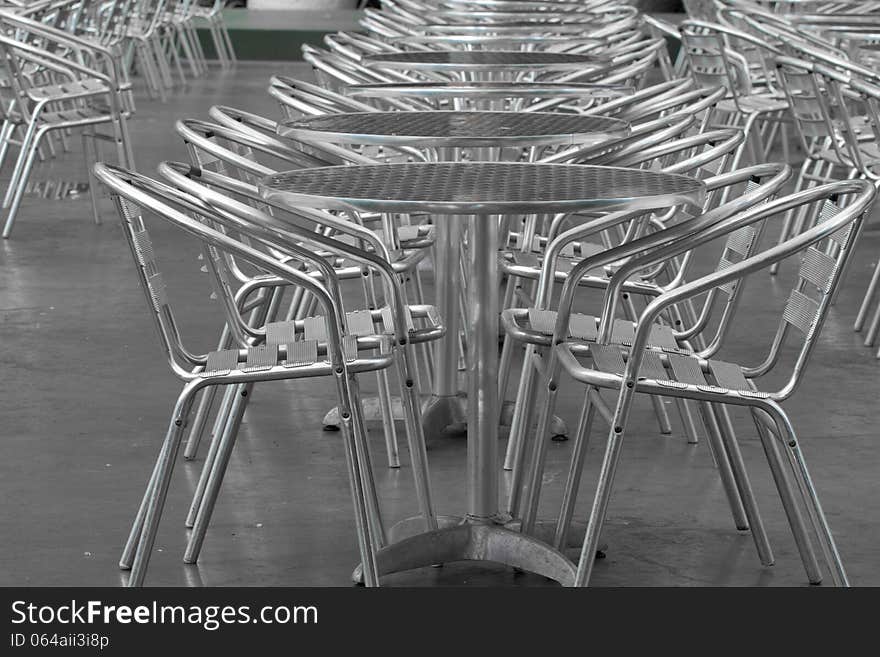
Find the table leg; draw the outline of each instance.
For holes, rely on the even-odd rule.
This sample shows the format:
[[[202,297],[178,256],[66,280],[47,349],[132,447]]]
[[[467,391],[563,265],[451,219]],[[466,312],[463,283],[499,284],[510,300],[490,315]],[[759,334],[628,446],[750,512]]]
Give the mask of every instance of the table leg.
[[[466,419],[466,411],[458,393],[459,331],[460,325],[459,302],[459,267],[461,232],[461,219],[455,216],[439,216],[436,220],[436,240],[434,252],[435,268],[435,297],[438,310],[446,326],[446,335],[435,343],[435,368],[432,395],[425,406],[422,416],[426,442],[430,443],[435,440],[449,427],[461,427]]]
[[[404,537],[377,551],[377,566],[380,575],[449,562],[468,560],[491,561],[546,576],[564,585],[573,585],[576,570],[573,563],[562,553],[541,540],[504,526],[508,519],[499,512],[498,448],[497,444],[499,407],[497,384],[498,356],[498,323],[499,309],[497,253],[498,234],[497,223],[492,217],[476,216],[469,219],[468,291],[469,295],[468,358],[468,446],[467,467],[468,513],[461,521],[451,517],[438,518],[439,529],[407,536],[414,528],[411,523],[404,523],[397,535]],[[452,293],[442,301],[456,300]],[[448,365],[439,360],[438,370]],[[444,277],[438,271],[438,280]]]
[[[497,259],[498,229],[494,217],[471,217],[469,228],[470,249],[468,255],[468,300],[470,315],[468,330],[468,447],[467,463],[469,500],[469,517],[478,522],[489,522],[498,515],[498,393],[498,324],[499,312]]]

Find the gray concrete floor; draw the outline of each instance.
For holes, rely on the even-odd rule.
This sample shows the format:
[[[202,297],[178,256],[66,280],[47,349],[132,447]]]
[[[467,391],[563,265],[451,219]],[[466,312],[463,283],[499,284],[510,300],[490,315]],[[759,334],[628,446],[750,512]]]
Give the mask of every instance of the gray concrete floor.
[[[27,198],[12,240],[0,243],[0,340],[3,380],[0,409],[0,585],[118,585],[125,580],[115,565],[180,386],[163,361],[117,221],[105,201],[105,224],[93,225],[87,195],[62,201]],[[345,585],[357,557],[339,434],[322,432],[320,422],[335,393],[325,381],[261,386],[247,413],[199,566],[184,566],[181,557],[187,534],[182,522],[202,461],[178,464],[148,577],[149,585]],[[598,586],[633,585],[804,585],[806,581],[751,422],[737,412],[740,439],[778,562],[768,569],[759,565],[750,536],[735,530],[706,444],[688,445],[677,427],[672,436],[659,436],[649,405],[640,399],[632,418],[610,512],[608,557],[597,564],[593,581]],[[866,233],[848,282],[830,316],[804,385],[788,405],[854,585],[880,585],[880,497],[877,493],[880,365],[850,327],[880,246],[880,233]],[[224,103],[273,115],[277,112],[264,91],[270,73],[307,74],[300,64],[241,65],[235,73],[214,73],[164,104],[141,100],[132,130],[140,170],[151,173],[162,159],[185,159],[184,149],[172,129],[177,117],[205,116],[211,104]],[[208,299],[208,281],[199,273],[194,246],[158,225],[151,230],[187,342],[209,349],[219,329],[220,309]],[[732,336],[728,357],[758,360],[787,294],[786,279],[759,275],[748,289],[742,328]],[[543,579],[488,565],[457,564],[388,577],[388,583],[412,585],[477,583],[487,585],[546,584]],[[439,513],[454,514],[464,510],[464,439],[450,438],[429,452]],[[381,436],[375,431],[376,476],[389,522],[416,513],[405,447],[400,470],[384,468]],[[86,176],[77,151],[38,167],[34,180],[84,181]],[[552,444],[544,501],[548,513],[555,507],[571,444]],[[598,465],[603,430],[595,429],[579,511],[585,514]],[[572,386],[562,394],[561,415],[574,424],[580,397]]]

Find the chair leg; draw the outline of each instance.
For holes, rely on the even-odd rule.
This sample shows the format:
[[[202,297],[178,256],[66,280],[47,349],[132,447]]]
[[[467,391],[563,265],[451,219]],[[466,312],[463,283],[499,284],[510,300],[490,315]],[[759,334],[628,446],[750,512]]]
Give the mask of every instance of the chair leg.
[[[205,465],[208,475],[204,493],[201,499],[183,559],[186,564],[195,564],[198,559],[228,464],[237,436],[244,413],[246,399],[254,384],[236,385],[231,410],[225,427],[217,443],[214,458],[206,461]]]
[[[390,384],[387,370],[382,370],[376,373],[380,409],[386,448],[387,463],[389,468],[400,468],[399,451],[395,421],[393,414],[392,397],[390,390]]]
[[[774,410],[773,419],[780,432],[784,437],[785,451],[815,531],[818,536],[826,564],[836,586],[849,587],[849,581],[829,525],[808,469],[795,432],[786,414],[777,406]]]
[[[358,413],[357,404],[352,405],[352,401],[356,399],[356,389],[354,395],[349,386],[352,377],[343,371],[337,371],[335,376],[340,414],[340,427],[345,449],[345,458],[352,498],[355,509],[356,531],[363,572],[364,584],[369,587],[378,586],[378,568],[376,560],[375,541],[373,537],[373,524],[370,520],[364,478],[364,464],[361,457],[362,450],[359,446],[366,441],[361,429],[362,425],[353,418],[353,408],[354,414]]]
[[[138,538],[137,547],[132,563],[131,572],[127,585],[132,588],[142,586],[155,541],[174,466],[181,441],[185,424],[193,398],[193,394],[202,383],[196,381],[187,385],[178,399],[167,434],[159,455],[155,472],[147,492],[147,501]]]
[[[46,132],[41,130],[36,133],[31,144],[27,150],[23,149],[21,155],[25,155],[25,159],[15,185],[14,194],[7,213],[6,221],[3,232],[3,238],[6,239],[10,236],[25,190],[41,138]]]
[[[730,506],[736,528],[741,531],[749,530],[749,522],[743,504],[742,499],[733,470],[721,437],[721,430],[710,405],[706,402],[698,402],[698,404],[707,434],[707,442],[717,467],[722,484]]]
[[[0,129],[0,168],[2,168],[3,163],[4,163],[8,152],[12,137],[15,128],[15,124],[7,120],[3,124],[2,129]]]
[[[373,474],[372,458],[361,400],[359,385],[356,376],[350,375],[348,384],[348,388],[351,398],[352,423],[356,429],[356,444],[362,466],[361,471],[362,476],[369,522],[371,526],[371,532],[374,548],[379,549],[387,545],[387,536],[381,514],[381,508]]]
[[[498,389],[499,411],[503,412],[503,407],[505,402],[513,356],[513,352],[517,346],[514,340],[509,336],[505,335],[503,342],[502,351],[499,359],[498,374]]]
[[[789,478],[783,465],[783,461],[779,450],[777,437],[764,423],[773,424],[772,419],[765,414],[761,415],[762,411],[752,410],[752,416],[785,513],[809,581],[813,585],[821,582],[822,577],[813,547],[804,523],[803,517],[797,504]]]
[[[223,436],[228,425],[235,396],[239,389],[237,385],[223,386],[223,396],[220,407],[215,417],[210,437],[209,445],[184,523],[185,527],[189,529],[193,528],[206,491],[209,477]],[[210,386],[215,389],[221,386]]]
[[[34,139],[37,129],[35,122],[31,122],[24,131],[24,135],[21,139],[19,152],[14,166],[12,175],[7,185],[7,189],[2,204],[2,208],[9,208],[16,191],[23,166],[28,157],[28,153],[34,145]],[[21,129],[23,126],[18,125],[17,128]],[[33,150],[39,151],[38,147]]]
[[[880,303],[878,303],[865,336],[864,345],[867,346],[872,346],[875,342],[877,335],[880,330]],[[880,271],[880,264],[879,262],[876,268],[875,266],[875,272],[874,276],[877,276],[877,272]]]
[[[527,534],[532,533],[537,517],[545,467],[547,450],[550,442],[549,438],[550,426],[555,410],[558,391],[558,379],[560,371],[552,351],[547,356],[546,372],[540,378],[540,383],[536,387],[540,390],[542,398],[532,450],[532,454],[525,483],[525,494],[520,514],[522,521],[522,533]]]
[[[511,515],[517,516],[519,507],[519,497],[525,463],[526,438],[531,423],[532,411],[536,396],[535,383],[536,374],[534,367],[533,359],[538,358],[536,347],[528,345],[525,350],[521,375],[516,397],[506,453],[503,466],[505,470],[512,470],[511,491],[508,510]]]
[[[585,392],[583,403],[572,448],[572,455],[568,474],[565,485],[553,543],[554,547],[561,551],[565,548],[575,506],[588,447],[591,428],[597,410],[591,400],[591,392],[589,386]]]
[[[757,505],[745,465],[727,408],[720,404],[713,404],[712,408],[720,429],[720,436],[730,464],[732,473],[756,547],[759,558],[762,564],[766,566],[774,565],[774,556]]]
[[[605,452],[583,542],[574,584],[578,587],[584,587],[588,585],[592,571],[611,495],[613,482],[621,451],[625,420],[628,410],[620,398],[607,439]]]
[[[194,460],[197,456],[198,450],[210,412],[216,397],[217,386],[212,386],[200,395],[199,401],[195,415],[190,427],[190,432],[184,450],[184,459],[190,461]]]
[[[403,407],[407,441],[410,454],[417,499],[421,513],[425,519],[426,530],[430,531],[438,527],[432,499],[428,462],[420,409],[419,391],[414,384],[414,380],[411,374],[415,356],[414,351],[407,345],[398,355],[396,362],[398,377],[401,383],[401,399]]]

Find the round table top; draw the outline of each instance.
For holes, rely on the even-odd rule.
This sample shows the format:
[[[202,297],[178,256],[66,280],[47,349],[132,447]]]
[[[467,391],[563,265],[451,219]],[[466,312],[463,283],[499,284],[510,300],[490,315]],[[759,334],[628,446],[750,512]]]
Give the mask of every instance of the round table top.
[[[516,21],[501,23],[432,23],[407,26],[413,33],[432,34],[505,35],[509,36],[533,34],[538,33],[549,34],[553,36],[578,35],[589,38],[590,33],[596,28],[593,24],[578,22],[539,22]]]
[[[567,12],[577,13],[588,12],[592,10],[591,6],[578,3],[572,0],[449,0],[441,0],[437,3],[443,6],[456,7],[465,6],[485,8],[500,11],[518,11],[530,9],[538,11]]]
[[[580,12],[562,11],[532,11],[500,10],[488,7],[479,9],[438,9],[422,13],[421,17],[439,22],[446,22],[450,19],[464,19],[468,22],[490,21],[507,23],[513,21],[552,22],[558,21],[563,22],[576,22],[595,25],[595,21],[584,20],[584,14]]]
[[[311,168],[273,174],[266,177],[260,183],[261,192],[268,201],[328,209],[379,212],[427,212],[439,214],[532,214],[572,212],[589,209],[656,209],[682,204],[701,204],[706,193],[702,181],[684,176],[644,170],[584,165],[476,162],[438,163],[421,163],[360,165]]]
[[[601,44],[600,40],[569,33],[565,34],[549,34],[538,32],[533,28],[524,27],[520,30],[511,30],[501,33],[483,29],[469,33],[464,33],[450,29],[448,33],[444,28],[450,28],[454,26],[436,26],[442,28],[436,33],[429,33],[426,29],[424,34],[406,36],[395,39],[395,44],[416,46],[423,45],[444,45],[489,46],[495,49],[507,49],[511,47],[518,48],[522,46],[538,45],[543,47],[562,44],[580,45]],[[482,28],[485,26],[470,26]]]
[[[597,98],[613,98],[632,94],[635,88],[625,85],[577,83],[495,81],[451,82],[436,82],[414,83],[409,82],[350,85],[342,90],[348,96],[367,98],[409,97],[426,98]]]
[[[460,50],[444,50],[374,54],[363,56],[362,63],[366,66],[407,69],[477,71],[520,69],[576,70],[595,62],[597,58],[589,55],[538,51],[507,51],[485,50],[464,51]]]
[[[612,118],[563,113],[538,112],[466,111],[392,111],[384,112],[341,113],[306,117],[282,122],[278,127],[278,135],[306,141],[323,141],[332,143],[465,147],[533,146],[588,144],[614,137],[622,137],[629,134],[629,126],[627,122]]]

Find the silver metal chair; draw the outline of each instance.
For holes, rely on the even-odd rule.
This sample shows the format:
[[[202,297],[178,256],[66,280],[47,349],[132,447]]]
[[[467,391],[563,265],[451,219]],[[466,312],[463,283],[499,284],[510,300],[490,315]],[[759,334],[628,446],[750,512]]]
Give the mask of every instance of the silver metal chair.
[[[16,164],[3,201],[3,206],[7,211],[3,233],[4,239],[10,236],[39,147],[46,137],[54,132],[64,136],[70,129],[81,129],[84,136],[84,150],[88,160],[89,150],[85,137],[91,138],[91,144],[97,157],[96,139],[110,140],[116,145],[119,162],[133,168],[134,160],[126,123],[130,113],[125,106],[125,91],[115,62],[113,50],[26,19],[0,12],[0,54],[9,73],[15,102],[5,110],[4,125],[0,131],[0,161],[4,160],[15,128],[21,126],[24,131]],[[112,135],[99,134],[94,128],[107,124],[112,128]],[[92,197],[95,220],[99,221],[96,198],[93,191]]]
[[[709,412],[725,405],[745,406],[751,411],[810,582],[819,583],[822,576],[788,477],[793,475],[814,531],[818,535],[828,571],[836,584],[847,585],[847,578],[791,422],[781,405],[798,385],[862,225],[877,193],[871,184],[856,179],[809,189],[757,206],[733,220],[737,229],[779,217],[800,204],[819,204],[822,208],[822,222],[784,243],[735,262],[730,260],[718,271],[681,286],[652,300],[635,324],[633,337],[622,349],[611,340],[615,307],[622,284],[634,273],[685,250],[708,243],[730,228],[730,223],[698,233],[692,238],[668,244],[623,266],[614,276],[605,297],[594,339],[586,341],[571,337],[571,307],[576,287],[569,282],[562,292],[552,338],[553,348],[542,387],[553,396],[563,371],[585,386],[588,402],[602,399],[590,393],[605,388],[619,391],[617,403],[609,418],[610,429],[575,583],[588,584],[595,552],[610,499],[613,478],[635,393],[662,394],[700,401]],[[766,358],[755,366],[728,362],[716,358],[727,336],[719,336],[705,349],[689,349],[679,344],[659,345],[654,327],[665,312],[679,303],[710,292],[736,294],[750,274],[767,268],[771,263],[791,257],[802,257],[801,265]],[[557,528],[564,532],[577,491],[589,427],[596,412],[591,405],[585,410]],[[772,392],[759,389],[757,381],[781,365],[784,343],[793,330],[802,334],[786,384]],[[731,429],[726,421],[720,425],[720,437],[729,455],[741,490],[746,490],[747,479]],[[572,280],[591,267],[613,261],[620,255],[613,250],[581,262],[572,272]],[[743,498],[753,531],[760,525],[756,507],[749,497]],[[762,562],[773,563],[769,546],[755,536]],[[529,488],[533,496],[538,493],[540,483]],[[578,360],[588,357],[593,363],[586,366]],[[838,201],[850,197],[845,207]],[[533,471],[530,482],[539,482]],[[784,462],[792,466],[787,474]]]
[[[369,335],[361,334],[347,323],[332,271],[319,257],[273,236],[272,230],[257,230],[254,225],[225,213],[220,213],[176,189],[137,174],[99,163],[94,175],[110,189],[115,198],[126,237],[135,261],[138,277],[152,311],[171,369],[185,383],[122,559],[123,568],[131,564],[130,586],[141,586],[157,532],[176,457],[195,393],[208,385],[240,385],[238,399],[243,399],[253,382],[322,376],[334,378],[344,419],[343,434],[349,479],[354,505],[360,553],[368,586],[377,584],[375,551],[381,526],[358,393],[357,374],[387,368],[393,364],[391,343],[396,339],[406,340],[404,323],[396,325],[394,338],[374,329],[371,315]],[[231,349],[196,355],[183,346],[144,221],[144,212],[156,216],[200,240],[205,246],[206,260],[224,301],[228,325],[236,328],[236,345]],[[297,288],[306,290],[318,299],[323,315],[312,322],[250,327],[238,313],[235,295],[224,273],[227,255],[234,256]],[[267,254],[266,249],[281,250],[297,260],[309,261],[326,275],[321,283],[293,266]],[[379,354],[362,357],[356,349],[366,340]],[[228,428],[223,439],[231,440],[233,426]]]
[[[746,56],[729,46],[729,40],[749,43],[752,48],[762,50],[767,57],[782,55],[780,51],[752,36],[725,26],[697,21],[686,21],[681,27],[683,46],[690,73],[699,86],[723,86],[728,91],[728,98],[718,105],[718,112],[726,115],[723,125],[731,125],[742,128],[748,136],[754,163],[768,161],[774,139],[788,107],[782,91],[774,86],[771,73],[766,69],[760,78],[761,86],[752,83],[755,75]],[[787,141],[783,135],[782,143],[785,159],[787,160]]]
[[[405,320],[405,336],[393,345],[394,361],[400,384],[403,414],[420,508],[429,518],[430,494],[424,462],[424,440],[419,412],[415,349],[441,337],[444,329],[433,307],[422,304],[406,305],[406,293],[398,278],[399,269],[375,248],[379,243],[371,235],[337,220],[332,215],[300,209],[296,212],[281,212],[277,206],[267,205],[270,214],[253,208],[256,194],[254,188],[226,175],[177,163],[163,163],[159,172],[177,187],[196,197],[217,211],[233,213],[259,225],[273,224],[275,234],[281,229],[287,240],[325,260],[333,270],[337,287],[346,277],[346,272],[333,260],[341,256],[358,264],[356,271],[362,281],[366,272],[377,271],[382,282],[383,296],[371,290],[368,310],[349,312],[345,315],[350,329],[358,335],[367,330],[368,319],[374,323],[381,320],[387,331],[401,315]],[[217,414],[222,426],[214,435],[187,521],[194,530],[184,558],[187,563],[194,563],[197,559],[222,479],[222,469],[234,444],[235,436],[225,437],[223,426],[237,426],[248,400],[236,404],[235,388]],[[279,325],[275,314],[283,308],[281,304],[265,318],[277,326],[313,323],[314,303],[306,303],[294,293],[291,297],[291,312]],[[311,230],[303,223],[320,222],[323,227],[339,226],[339,230],[366,237],[373,248],[369,251],[352,245],[340,234]],[[252,288],[256,285],[271,288],[273,295],[283,294],[284,281],[262,279],[244,282],[244,286]],[[390,396],[388,380],[384,376],[380,381],[380,400],[388,404]],[[302,273],[324,281],[325,272],[306,266]],[[384,422],[384,429],[393,433],[393,417]],[[395,467],[399,465],[395,442],[393,455]],[[360,349],[372,350],[376,346],[365,343]],[[384,533],[379,533],[379,546],[385,543]],[[230,193],[247,201],[242,203],[232,199]]]
[[[229,69],[237,63],[237,56],[223,14],[223,10],[227,4],[227,0],[209,0],[206,6],[199,4],[193,5],[192,14],[194,18],[201,19],[207,23],[212,39],[215,52],[223,69]]]
[[[285,169],[360,161],[374,163],[373,159],[359,158],[337,149],[344,157],[322,162],[316,158],[316,154],[334,153],[332,145],[305,153],[291,147],[292,142],[284,143],[254,134],[242,134],[231,128],[194,120],[178,122],[177,130],[187,145],[194,165],[231,176],[243,182],[250,193],[251,202],[263,210],[284,215],[289,212],[259,200],[254,184],[261,177],[276,172],[272,165]],[[375,252],[385,254],[396,275],[404,277],[413,284],[409,295],[418,304],[424,303],[418,265],[426,256],[433,243],[433,232],[429,226],[397,226],[383,221],[384,230],[377,232],[325,213],[301,213],[299,222],[321,232],[328,239],[337,232],[336,240],[367,240],[367,244],[382,244]],[[392,468],[400,466],[387,376],[380,375],[379,390],[389,464]],[[334,264],[337,278],[341,280],[363,280],[363,268],[344,260]],[[194,424],[185,455],[193,458],[208,410],[200,407],[197,417],[202,420]],[[376,305],[371,286],[364,286],[366,304]],[[308,305],[300,307],[292,305],[287,312],[288,317],[298,316]],[[427,373],[431,371],[431,362],[425,347],[421,347]],[[341,243],[336,248],[355,248]],[[415,375],[418,384],[418,370]]]
[[[523,303],[544,312],[553,284],[564,284],[569,278],[571,270],[581,258],[597,254],[637,238],[647,229],[661,230],[690,216],[676,207],[645,219],[642,213],[619,213],[598,218],[556,216],[546,231],[523,230],[508,237],[509,247],[500,253],[499,267],[509,276],[503,306],[507,310]],[[711,180],[728,171],[727,166],[744,137],[740,131],[729,130],[676,140],[643,150],[642,164],[655,163],[669,173],[690,173]],[[534,345],[526,348],[504,467],[515,471],[514,481],[520,481],[523,450],[526,434],[532,425],[536,370],[540,365]],[[624,311],[627,319],[633,322],[638,313],[632,300],[643,296],[638,290],[661,290],[681,284],[690,260],[688,256],[670,268],[660,268],[652,274],[666,278],[661,281],[645,271],[633,288],[628,288]],[[703,211],[708,211],[724,200],[730,190],[749,179],[750,174],[714,181]],[[516,339],[506,336],[499,368],[499,388],[502,398],[507,387]],[[577,285],[605,289],[610,271],[600,269],[580,278]],[[698,433],[690,410],[679,404],[679,412],[688,441],[696,444]],[[652,398],[662,434],[671,434],[671,425],[662,402]],[[682,319],[689,325],[698,324],[700,313],[691,307],[683,309]],[[509,511],[515,515],[519,508],[518,489],[514,484]],[[788,177],[787,173],[772,182],[766,194],[774,193]],[[638,164],[636,157],[622,163],[629,166]],[[576,220],[584,223],[567,229]]]

